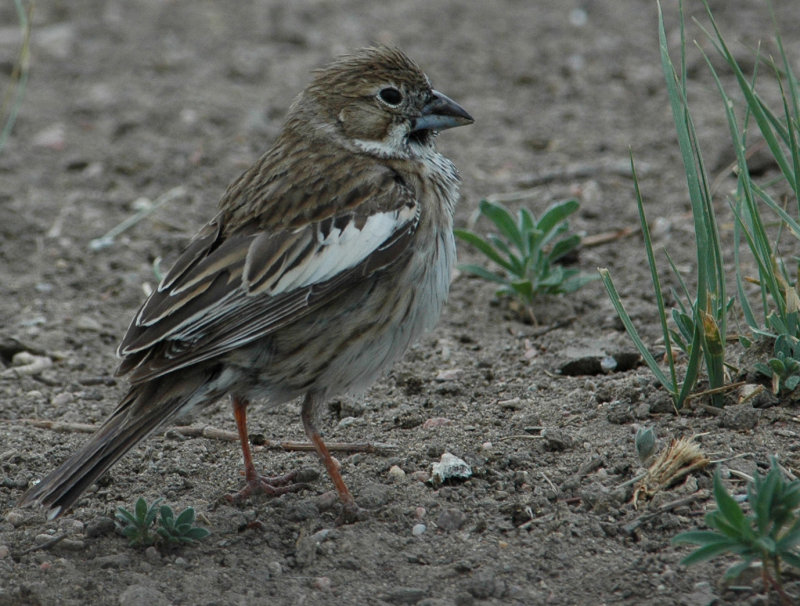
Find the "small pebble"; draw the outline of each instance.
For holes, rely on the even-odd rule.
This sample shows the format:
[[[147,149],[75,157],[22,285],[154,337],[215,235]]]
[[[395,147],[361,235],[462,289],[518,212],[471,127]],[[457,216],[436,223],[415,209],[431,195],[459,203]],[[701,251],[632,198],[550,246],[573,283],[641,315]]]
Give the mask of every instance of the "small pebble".
[[[112,554],[104,556],[99,556],[91,560],[90,563],[96,567],[104,569],[121,568],[126,568],[130,566],[131,560],[130,556],[126,553],[122,553],[118,554]]]
[[[16,527],[20,526],[24,521],[24,516],[20,512],[14,511],[8,512],[5,517],[5,520],[13,526]]]
[[[75,321],[74,326],[77,330],[91,332],[102,332],[103,328],[101,323],[94,317],[87,315],[80,315]]]
[[[10,552],[9,547],[6,545],[0,545],[0,559],[2,559],[8,556]]]
[[[61,549],[72,551],[81,551],[85,548],[85,544],[83,540],[75,539],[65,538],[58,544]]]
[[[418,470],[411,473],[410,478],[415,481],[422,482],[427,482],[430,476],[427,471],[422,470]]]
[[[427,595],[424,589],[413,587],[398,587],[393,589],[390,593],[384,596],[384,601],[394,604],[403,605],[412,605],[417,604]]]
[[[361,421],[362,420],[352,416],[348,416],[341,419],[337,425],[337,428],[345,428]]]
[[[86,524],[86,536],[92,538],[110,534],[115,530],[115,522],[110,517],[102,516],[93,519]]]
[[[445,382],[452,381],[456,380],[461,373],[461,369],[453,368],[455,369],[446,369],[440,370],[435,378],[435,381],[440,382]]]
[[[57,407],[64,406],[73,402],[74,398],[73,394],[68,392],[61,392],[53,397],[51,400],[51,404]]]
[[[439,514],[436,520],[436,526],[443,531],[448,532],[458,530],[463,526],[466,521],[466,516],[462,511],[451,508],[443,511]]]
[[[422,523],[418,523],[413,526],[411,531],[413,536],[420,536],[425,533],[427,529],[426,525]]]
[[[46,356],[37,356],[26,351],[21,351],[13,356],[11,367],[0,372],[0,376],[12,377],[26,375],[33,375],[41,373],[45,369],[50,368],[53,364],[52,360]]]
[[[151,562],[159,562],[161,559],[161,555],[158,551],[154,546],[151,546],[146,549],[144,554],[146,559]]]
[[[439,462],[431,465],[431,481],[435,484],[440,484],[447,480],[454,479],[466,479],[472,476],[472,469],[465,461],[448,452],[442,454]]]
[[[751,430],[757,425],[761,414],[759,410],[753,408],[748,402],[744,404],[740,404],[728,406],[722,409],[722,413],[720,416],[720,423],[722,427],[739,431]]]
[[[503,409],[510,410],[521,410],[527,403],[527,401],[523,401],[519,396],[514,398],[498,401],[497,405]]]
[[[317,577],[313,580],[312,584],[313,588],[322,591],[331,591],[332,587],[332,583],[330,577]]]
[[[429,429],[441,427],[453,424],[453,421],[447,418],[441,417],[434,417],[426,420],[422,425],[422,429]]]
[[[316,500],[317,509],[321,512],[327,511],[333,508],[339,501],[337,493],[334,491],[329,491],[319,496]]]
[[[422,519],[426,516],[426,511],[425,507],[419,506],[418,505],[415,509],[415,517],[418,519]]]
[[[135,584],[127,587],[119,596],[119,602],[120,606],[168,606],[170,602],[165,595],[153,587],[140,584]]]
[[[63,530],[71,534],[84,534],[84,524],[79,520],[74,519],[72,520],[65,520],[62,525]]]
[[[63,150],[65,146],[66,134],[66,130],[63,123],[55,123],[39,131],[32,136],[31,141],[33,146],[51,149],[57,151]]]
[[[406,478],[406,473],[397,465],[392,465],[388,472],[388,477],[392,482],[399,482]]]
[[[269,571],[271,578],[275,578],[281,576],[283,571],[282,568],[281,563],[277,561],[274,561],[269,563],[267,567]]]

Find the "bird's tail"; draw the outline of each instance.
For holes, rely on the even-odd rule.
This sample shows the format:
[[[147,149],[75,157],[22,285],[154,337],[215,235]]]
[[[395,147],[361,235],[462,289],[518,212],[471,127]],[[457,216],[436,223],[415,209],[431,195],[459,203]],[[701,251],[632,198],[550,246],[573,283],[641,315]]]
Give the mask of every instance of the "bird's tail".
[[[133,385],[112,414],[81,448],[39,482],[27,490],[20,499],[19,506],[43,505],[49,507],[48,518],[53,519],[65,512],[92,483],[133,447],[161,426],[166,424],[198,402],[198,398],[207,401],[201,394],[204,381],[199,376],[191,377],[184,376],[180,382],[169,376]]]

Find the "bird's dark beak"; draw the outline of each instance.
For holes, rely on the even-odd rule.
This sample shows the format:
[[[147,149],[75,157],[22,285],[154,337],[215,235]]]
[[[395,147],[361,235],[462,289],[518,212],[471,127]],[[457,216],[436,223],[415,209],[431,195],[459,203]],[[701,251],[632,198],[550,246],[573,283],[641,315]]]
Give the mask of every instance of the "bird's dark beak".
[[[431,99],[422,109],[421,116],[413,120],[411,132],[425,130],[439,131],[473,123],[473,118],[459,104],[440,92],[433,90]]]

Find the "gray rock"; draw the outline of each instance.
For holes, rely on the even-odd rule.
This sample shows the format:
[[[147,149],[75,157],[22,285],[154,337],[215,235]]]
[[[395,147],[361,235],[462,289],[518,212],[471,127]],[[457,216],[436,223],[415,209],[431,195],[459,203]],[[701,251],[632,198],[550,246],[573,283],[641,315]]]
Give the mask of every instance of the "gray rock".
[[[409,587],[399,587],[394,589],[383,597],[384,600],[393,604],[408,605],[412,605],[416,604],[426,597],[427,592],[421,588]]]
[[[135,584],[128,587],[120,594],[119,599],[120,606],[170,606],[171,602],[165,595],[153,587],[139,584]]]
[[[753,429],[757,424],[760,417],[760,411],[754,408],[748,403],[744,404],[728,406],[724,407],[720,416],[720,423],[722,427],[740,431]]]
[[[451,509],[446,509],[439,514],[436,520],[437,527],[445,532],[450,532],[458,530],[465,524],[467,517],[465,513],[457,509],[449,508]]]
[[[130,556],[124,553],[113,554],[97,557],[90,561],[96,567],[105,569],[112,568],[125,568],[129,566],[131,562]]]
[[[87,537],[92,538],[110,534],[114,532],[115,526],[114,520],[105,516],[95,518],[87,523],[85,531]]]
[[[560,429],[550,427],[542,430],[541,435],[545,440],[547,450],[554,451],[563,451],[571,448],[574,443],[574,441],[568,433]]]

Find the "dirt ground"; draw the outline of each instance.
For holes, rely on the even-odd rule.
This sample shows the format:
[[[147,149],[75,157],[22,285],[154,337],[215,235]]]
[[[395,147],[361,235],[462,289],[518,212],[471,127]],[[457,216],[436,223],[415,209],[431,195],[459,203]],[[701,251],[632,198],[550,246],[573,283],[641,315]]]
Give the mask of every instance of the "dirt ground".
[[[113,378],[115,345],[154,278],[154,259],[169,263],[196,229],[210,217],[224,188],[271,143],[293,98],[308,80],[308,71],[342,52],[376,41],[401,46],[425,68],[435,85],[474,114],[475,125],[442,134],[438,146],[462,171],[464,188],[456,223],[465,225],[482,197],[530,188],[524,203],[538,213],[554,201],[576,196],[582,205],[571,226],[592,236],[638,226],[627,150],[635,153],[657,246],[666,247],[690,281],[694,262],[691,214],[659,63],[656,3],[643,0],[462,2],[333,0],[239,2],[130,0],[36,2],[29,86],[13,135],[0,159],[0,605],[415,604],[429,606],[484,604],[768,604],[756,574],[723,587],[724,560],[686,569],[678,563],[689,549],[669,544],[675,533],[700,526],[709,504],[710,471],[701,472],[634,509],[629,481],[642,471],[632,444],[637,427],[653,426],[663,449],[672,438],[692,435],[739,495],[745,486],[733,471],[751,472],[776,453],[788,469],[800,469],[797,407],[788,401],[731,404],[720,416],[700,407],[676,417],[647,369],[641,366],[607,374],[563,374],[565,362],[634,350],[598,280],[570,297],[541,299],[536,308],[539,326],[523,323],[495,299],[492,285],[457,274],[442,321],[363,397],[335,400],[321,421],[327,440],[394,444],[390,453],[340,453],[343,475],[368,516],[360,522],[337,527],[324,472],[306,492],[232,506],[219,498],[242,487],[240,451],[236,442],[167,432],[149,440],[124,458],[61,519],[48,523],[40,511],[13,509],[25,487],[54,467],[86,438],[85,434],[33,426],[29,420],[96,424],[114,408],[126,382]],[[132,549],[109,522],[118,506],[130,506],[138,496],[196,510],[212,536],[196,546]],[[586,271],[608,266],[643,337],[658,352],[658,325],[641,238],[636,234],[583,249],[577,264]],[[689,57],[691,101],[707,164],[716,176],[732,159],[723,111],[707,69],[694,46]],[[773,31],[766,3],[749,0],[713,1],[717,19],[742,62],[752,66],[750,49]],[[297,402],[276,407],[253,405],[250,431],[274,440],[304,440]],[[6,90],[20,38],[12,2],[0,6],[0,89]],[[280,473],[301,467],[322,470],[312,454],[257,447],[259,469]],[[98,251],[89,243],[175,187],[184,188],[166,205]],[[436,487],[424,480],[445,451],[470,463],[473,477]],[[800,13],[790,0],[774,0],[790,57],[800,58]],[[233,432],[229,404],[223,401],[193,423]],[[11,357],[24,349],[43,365],[31,375],[10,370]],[[679,42],[676,3],[665,2],[670,42]],[[719,187],[719,213],[726,215],[725,193],[735,183],[728,177]],[[687,38],[709,46],[699,27],[690,22]],[[700,2],[687,2],[687,13],[706,23]],[[461,247],[460,259],[475,262],[474,252]],[[800,583],[790,576],[787,588],[798,596]]]

